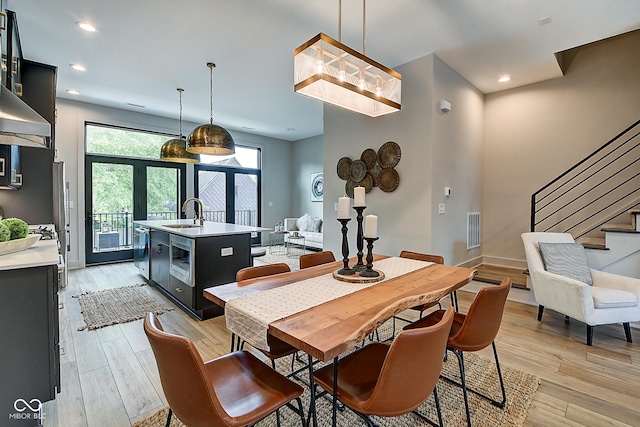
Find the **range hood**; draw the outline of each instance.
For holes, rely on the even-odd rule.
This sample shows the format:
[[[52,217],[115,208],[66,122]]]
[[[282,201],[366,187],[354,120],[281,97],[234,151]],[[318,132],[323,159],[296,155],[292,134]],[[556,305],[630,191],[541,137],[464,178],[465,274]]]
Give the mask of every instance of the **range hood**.
[[[4,86],[0,84],[0,144],[45,148],[49,148],[51,132],[51,125],[42,117],[17,96]]]

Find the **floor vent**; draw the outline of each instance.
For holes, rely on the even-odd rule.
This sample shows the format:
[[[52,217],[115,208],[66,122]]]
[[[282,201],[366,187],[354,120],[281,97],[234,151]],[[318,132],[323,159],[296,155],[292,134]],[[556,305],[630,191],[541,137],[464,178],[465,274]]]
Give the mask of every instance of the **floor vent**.
[[[476,248],[480,246],[480,212],[469,212],[467,215],[467,249],[471,249]]]

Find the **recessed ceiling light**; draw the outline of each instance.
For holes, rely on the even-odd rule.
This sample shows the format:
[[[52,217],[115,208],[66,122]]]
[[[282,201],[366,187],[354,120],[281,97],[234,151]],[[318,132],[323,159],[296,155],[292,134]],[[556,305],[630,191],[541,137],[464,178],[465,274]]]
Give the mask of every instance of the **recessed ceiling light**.
[[[79,64],[70,64],[70,67],[74,69],[74,70],[81,71],[86,71],[86,69],[83,65]]]
[[[509,76],[503,76],[498,79],[498,82],[503,83],[510,81],[511,77]]]
[[[138,108],[147,108],[143,105],[137,104],[126,102],[125,104],[129,106],[135,107]]]
[[[287,131],[291,132],[296,130],[293,128],[287,128]]]
[[[77,90],[73,89],[67,89],[66,92],[70,93],[68,94],[79,95],[79,92]]]
[[[90,22],[84,21],[80,21],[76,22],[76,24],[78,27],[87,32],[94,32],[97,30],[96,29]]]

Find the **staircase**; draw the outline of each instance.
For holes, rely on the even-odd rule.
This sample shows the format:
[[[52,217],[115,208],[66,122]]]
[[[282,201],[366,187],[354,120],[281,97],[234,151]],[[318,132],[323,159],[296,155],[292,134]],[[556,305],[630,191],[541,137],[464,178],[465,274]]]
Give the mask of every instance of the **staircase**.
[[[598,149],[539,190],[531,196],[531,231],[569,232],[588,249],[587,254],[591,268],[640,278],[640,119]]]

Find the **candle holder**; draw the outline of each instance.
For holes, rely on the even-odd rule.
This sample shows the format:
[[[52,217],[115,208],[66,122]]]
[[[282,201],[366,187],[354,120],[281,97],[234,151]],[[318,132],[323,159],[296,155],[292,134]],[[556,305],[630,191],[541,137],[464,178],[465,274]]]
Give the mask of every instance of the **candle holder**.
[[[354,206],[353,209],[355,209],[357,213],[357,220],[358,224],[356,242],[358,252],[357,253],[357,263],[351,268],[355,272],[359,272],[364,270],[367,268],[363,262],[363,248],[364,244],[363,237],[363,212],[366,206]]]
[[[338,274],[343,275],[352,275],[356,272],[348,267],[349,259],[348,260],[349,250],[347,236],[347,230],[348,232],[347,224],[352,218],[347,218],[343,219],[338,217],[338,221],[342,224],[341,232],[342,230],[342,244],[343,264],[343,268],[337,271]]]
[[[360,272],[359,275],[363,277],[377,277],[381,274],[377,271],[373,271],[373,246],[375,241],[379,239],[379,237],[373,238],[363,237],[367,242],[367,247],[368,251],[366,260],[367,260],[366,270]]]

